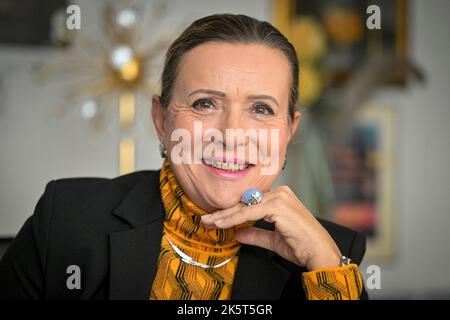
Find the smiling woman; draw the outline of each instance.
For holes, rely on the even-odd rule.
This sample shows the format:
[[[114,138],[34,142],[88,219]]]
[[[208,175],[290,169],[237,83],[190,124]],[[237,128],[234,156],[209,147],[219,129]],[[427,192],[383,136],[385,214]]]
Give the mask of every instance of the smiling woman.
[[[197,20],[178,37],[168,50],[162,76],[162,93],[152,98],[152,117],[161,144],[160,148],[163,164],[160,171],[143,171],[112,179],[63,179],[50,182],[33,215],[26,223],[0,263],[0,297],[5,298],[204,299],[355,299],[366,297],[358,267],[365,252],[365,239],[361,234],[328,222],[317,220],[288,186],[272,188],[282,169],[282,162],[263,159],[285,159],[287,147],[299,124],[300,114],[296,109],[298,78],[298,63],[294,48],[283,35],[270,24],[244,15],[218,14]],[[67,267],[77,265],[81,273],[81,286],[75,290],[67,286]],[[201,139],[192,139],[199,124],[205,134]],[[177,148],[181,136],[184,148]]]

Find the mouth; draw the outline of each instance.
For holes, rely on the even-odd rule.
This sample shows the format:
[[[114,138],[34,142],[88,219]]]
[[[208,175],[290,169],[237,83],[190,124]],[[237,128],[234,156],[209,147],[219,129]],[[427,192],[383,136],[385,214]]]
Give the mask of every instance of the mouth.
[[[224,162],[215,161],[217,160],[207,159],[203,159],[203,163],[209,166],[230,172],[236,172],[241,171],[247,169],[250,165],[251,164],[245,163]]]
[[[205,157],[202,161],[204,165],[208,167],[212,171],[216,174],[225,177],[240,177],[246,174],[254,165],[241,160],[233,159],[225,159],[221,161],[217,159],[205,159]]]

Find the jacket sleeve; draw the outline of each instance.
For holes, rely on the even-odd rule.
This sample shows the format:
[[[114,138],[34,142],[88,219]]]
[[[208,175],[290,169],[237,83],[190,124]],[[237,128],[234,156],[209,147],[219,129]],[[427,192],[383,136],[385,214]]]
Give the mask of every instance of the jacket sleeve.
[[[25,223],[14,240],[4,254],[0,262],[0,300],[5,300],[12,299],[16,300],[29,299],[40,299],[44,298],[46,259],[48,251],[49,236],[53,207],[56,181],[52,181],[47,184],[46,189],[36,205],[34,213]]]
[[[355,236],[352,243],[352,247],[350,253],[350,257],[358,266],[361,263],[364,257],[366,250],[366,236],[360,232],[356,232]],[[360,297],[360,300],[368,300],[369,298],[368,294],[365,288],[363,282],[362,285],[362,289]]]

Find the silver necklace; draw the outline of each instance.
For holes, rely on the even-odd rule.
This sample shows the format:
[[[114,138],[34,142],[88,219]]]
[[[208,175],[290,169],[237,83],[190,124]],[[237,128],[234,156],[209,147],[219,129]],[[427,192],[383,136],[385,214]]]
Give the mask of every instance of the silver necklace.
[[[207,269],[208,268],[217,268],[222,266],[226,264],[232,260],[236,255],[237,253],[234,254],[223,262],[213,265],[204,264],[194,260],[194,259],[183,252],[175,245],[171,242],[170,238],[169,238],[166,233],[165,235],[168,241],[172,248],[175,252],[181,259],[181,261],[188,264]]]

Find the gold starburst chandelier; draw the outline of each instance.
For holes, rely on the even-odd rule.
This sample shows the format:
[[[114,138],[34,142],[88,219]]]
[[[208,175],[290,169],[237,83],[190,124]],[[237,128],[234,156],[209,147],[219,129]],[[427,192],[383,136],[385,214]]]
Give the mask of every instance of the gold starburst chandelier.
[[[43,78],[61,79],[63,77],[70,81],[66,102],[60,108],[64,113],[75,106],[79,107],[82,117],[91,122],[96,129],[101,128],[104,120],[105,111],[111,110],[111,106],[118,106],[118,116],[121,135],[119,145],[119,171],[121,175],[135,170],[135,142],[131,132],[135,122],[136,101],[138,96],[142,95],[146,101],[151,101],[151,94],[157,90],[157,83],[155,77],[160,71],[162,53],[166,50],[175,35],[178,28],[167,29],[163,32],[158,32],[157,40],[152,31],[157,29],[157,25],[162,23],[166,8],[163,1],[152,5],[128,1],[106,2],[101,17],[101,38],[95,40],[83,34],[82,30],[77,32],[73,39],[72,45],[63,48],[49,63],[45,63],[40,70],[39,75]]]

